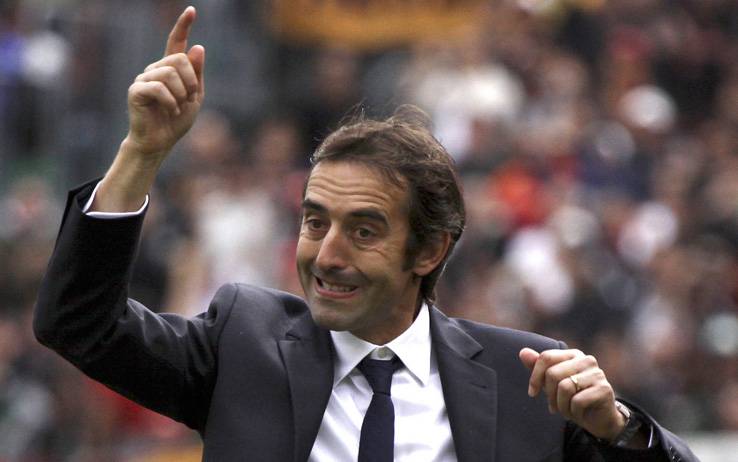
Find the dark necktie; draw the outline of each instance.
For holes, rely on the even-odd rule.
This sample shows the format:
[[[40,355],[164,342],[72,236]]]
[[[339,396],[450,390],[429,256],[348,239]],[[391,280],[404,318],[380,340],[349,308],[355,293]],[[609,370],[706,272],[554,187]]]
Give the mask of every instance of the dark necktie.
[[[392,374],[403,364],[396,355],[393,360],[374,360],[367,357],[362,360],[358,367],[373,389],[373,396],[364,418],[361,429],[358,462],[392,462],[394,445],[394,408],[391,398],[391,392]]]

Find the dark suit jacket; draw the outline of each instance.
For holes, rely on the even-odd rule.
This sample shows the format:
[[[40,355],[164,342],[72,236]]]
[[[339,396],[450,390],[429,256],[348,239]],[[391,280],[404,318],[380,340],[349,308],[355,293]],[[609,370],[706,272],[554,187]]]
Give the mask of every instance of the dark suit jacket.
[[[204,443],[204,461],[306,461],[315,439],[331,392],[334,354],[329,332],[315,325],[303,300],[288,293],[238,284],[221,287],[205,313],[190,319],[171,314],[155,314],[127,296],[127,286],[142,220],[141,216],[104,221],[84,215],[80,209],[91,189],[88,185],[70,194],[56,246],[39,295],[34,326],[37,337],[91,377],[143,405],[182,422],[201,433]],[[449,318],[433,307],[430,316],[433,348],[436,354],[456,452],[460,461],[514,461],[697,460],[676,436],[655,425],[659,446],[647,451],[616,450],[593,440],[585,431],[548,412],[544,398],[531,399],[527,395],[528,372],[518,359],[518,351],[526,345],[538,350],[561,348],[564,344],[538,335]]]

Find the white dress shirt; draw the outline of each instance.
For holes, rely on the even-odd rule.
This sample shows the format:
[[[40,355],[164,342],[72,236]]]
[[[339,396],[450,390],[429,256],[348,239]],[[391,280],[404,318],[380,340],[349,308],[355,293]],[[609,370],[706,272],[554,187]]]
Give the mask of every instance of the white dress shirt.
[[[369,353],[373,359],[389,360],[397,355],[405,365],[393,374],[391,393],[395,411],[395,435],[394,460],[398,462],[420,461],[425,462],[456,462],[456,457],[436,360],[431,347],[429,309],[424,305],[412,325],[402,334],[384,346],[375,345],[358,338],[348,332],[331,332],[336,352],[333,389],[315,442],[309,458],[309,462],[357,461],[361,426],[373,393],[370,385],[356,366]]]
[[[98,182],[82,210],[88,216],[99,218],[107,218],[112,219],[140,215],[146,208],[149,201],[149,196],[147,193],[143,204],[137,211],[129,212],[109,212],[89,211],[90,208],[94,200],[101,182]]]

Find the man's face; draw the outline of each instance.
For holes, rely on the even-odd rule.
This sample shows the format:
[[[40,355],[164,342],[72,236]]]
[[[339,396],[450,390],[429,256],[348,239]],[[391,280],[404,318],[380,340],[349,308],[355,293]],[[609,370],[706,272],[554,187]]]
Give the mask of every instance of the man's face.
[[[342,161],[324,161],[316,166],[309,177],[303,204],[303,215],[297,250],[297,265],[300,278],[313,319],[324,328],[340,331],[347,330],[359,337],[376,344],[384,344],[404,331],[412,322],[415,312],[420,280],[412,275],[416,267],[405,268],[406,245],[409,233],[409,225],[407,213],[408,191],[389,182],[378,173],[361,163]]]

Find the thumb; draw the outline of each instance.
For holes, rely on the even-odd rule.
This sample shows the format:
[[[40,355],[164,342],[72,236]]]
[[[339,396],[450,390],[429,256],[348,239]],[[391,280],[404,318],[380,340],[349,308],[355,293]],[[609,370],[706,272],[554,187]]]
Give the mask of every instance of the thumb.
[[[204,94],[204,76],[205,54],[205,48],[201,45],[194,45],[187,53],[189,59],[195,72],[198,82],[198,89],[197,93],[201,98]]]
[[[534,350],[526,347],[522,349],[519,353],[519,358],[527,368],[532,370],[540,354]]]

